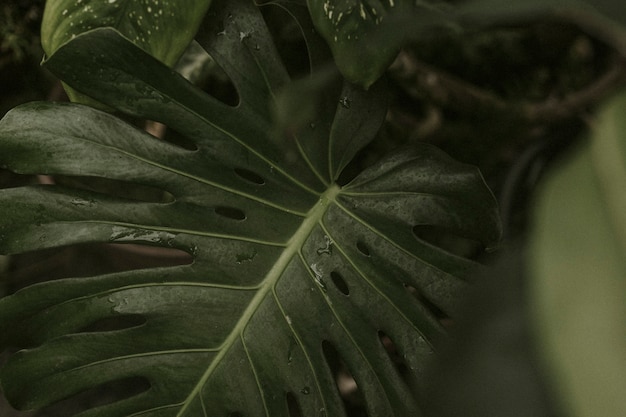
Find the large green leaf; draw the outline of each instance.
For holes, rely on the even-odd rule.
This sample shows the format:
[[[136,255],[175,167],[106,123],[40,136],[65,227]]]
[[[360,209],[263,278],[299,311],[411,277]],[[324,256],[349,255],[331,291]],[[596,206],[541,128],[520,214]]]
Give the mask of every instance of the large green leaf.
[[[84,32],[102,27],[111,27],[116,29],[134,43],[158,59],[170,66],[174,65],[192,40],[212,0],[177,1],[157,0],[125,1],[121,0],[47,0],[44,12],[41,30],[43,49],[48,56],[52,55],[65,43]],[[70,88],[66,88],[73,101],[95,104],[93,101]]]
[[[45,64],[73,87],[126,114],[162,122],[184,139],[184,147],[151,136],[109,114],[77,104],[31,103],[13,110],[0,122],[0,164],[17,172],[100,177],[157,188],[173,196],[159,201],[136,201],[108,194],[59,186],[37,186],[0,191],[0,249],[6,254],[87,242],[133,243],[187,251],[194,259],[190,265],[138,270],[84,278],[68,278],[35,285],[0,300],[0,345],[21,348],[0,371],[0,379],[7,398],[19,409],[39,408],[105,383],[140,377],[150,384],[144,392],[85,411],[80,416],[288,416],[295,402],[303,416],[346,416],[345,407],[336,384],[334,363],[340,360],[353,375],[370,416],[412,416],[420,413],[414,386],[421,386],[424,366],[443,332],[432,307],[454,317],[456,302],[468,284],[467,277],[478,265],[419,239],[415,227],[432,226],[490,245],[497,241],[500,231],[494,199],[475,168],[455,162],[437,150],[425,145],[392,154],[342,187],[335,182],[350,159],[375,135],[385,115],[384,85],[379,83],[366,92],[347,83],[335,93],[334,107],[318,113],[308,130],[283,138],[272,137],[272,97],[289,81],[257,8],[246,0],[216,1],[197,39],[231,78],[241,99],[236,107],[228,106],[201,91],[111,29],[100,29],[80,35],[57,51]],[[99,330],[94,324],[110,319],[140,316],[142,321]],[[392,360],[382,340],[391,340],[398,356]]]
[[[532,304],[541,352],[552,383],[552,390],[558,394],[568,415],[586,417],[601,415],[612,416],[624,415],[626,403],[623,393],[626,388],[626,304],[623,299],[626,292],[626,193],[626,125],[624,119],[626,108],[626,93],[622,92],[604,106],[594,125],[592,137],[570,160],[554,173],[545,185],[536,209],[534,231],[531,241]]]
[[[64,44],[76,36],[93,29],[103,27],[111,27],[116,29],[134,43],[169,66],[176,62],[194,36],[212,0],[178,2],[163,0],[144,0],[131,2],[120,0],[48,0],[46,4],[42,24],[42,46],[49,57]]]

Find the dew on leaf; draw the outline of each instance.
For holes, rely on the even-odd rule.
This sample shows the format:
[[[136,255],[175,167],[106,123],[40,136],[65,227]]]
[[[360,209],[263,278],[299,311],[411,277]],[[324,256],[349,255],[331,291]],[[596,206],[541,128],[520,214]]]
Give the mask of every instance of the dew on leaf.
[[[351,105],[351,100],[346,96],[343,97],[339,99],[339,103],[345,108],[349,109]]]
[[[315,280],[317,285],[325,292],[327,291],[327,288],[325,283],[323,279],[322,280],[323,275],[323,271],[322,270],[318,265],[314,263],[310,267],[314,274]]]
[[[236,257],[236,262],[237,264],[241,264],[245,262],[249,262],[253,260],[256,256],[257,252],[254,248],[251,253],[237,254]]]
[[[240,31],[239,34],[239,38],[240,42],[245,42],[243,41],[251,37],[251,32],[244,32]]]
[[[324,235],[324,246],[317,249],[317,251],[316,251],[318,255],[326,254],[331,255],[332,253],[332,248],[333,242],[331,238],[327,235]]]
[[[306,395],[310,394],[310,388],[308,386],[306,386],[304,387],[299,391],[303,394]]]
[[[71,200],[71,204],[76,206],[85,207],[91,207],[95,205],[95,201],[93,200],[89,200],[81,198],[75,198]]]

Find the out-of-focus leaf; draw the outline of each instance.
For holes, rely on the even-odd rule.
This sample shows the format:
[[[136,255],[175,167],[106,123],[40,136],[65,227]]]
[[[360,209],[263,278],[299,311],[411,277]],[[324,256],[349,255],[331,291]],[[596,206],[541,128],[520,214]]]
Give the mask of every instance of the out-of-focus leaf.
[[[536,209],[533,235],[530,243],[532,290],[530,298],[534,308],[536,325],[545,366],[549,369],[553,388],[560,396],[569,415],[578,417],[621,416],[626,413],[626,257],[626,100],[626,93],[622,92],[602,108],[598,118],[594,121],[592,136],[577,153],[551,176],[543,189]]]
[[[348,80],[363,87],[368,88],[381,76],[396,56],[404,42],[429,30],[434,26],[443,24],[451,19],[448,9],[435,2],[406,0],[306,0],[316,28],[331,48],[338,68]]]
[[[594,36],[609,44],[626,56],[626,8],[622,0],[531,0],[514,2],[506,0],[473,0],[464,4],[459,10],[461,18],[474,24],[488,24],[506,23],[550,17],[570,21],[580,26]]]

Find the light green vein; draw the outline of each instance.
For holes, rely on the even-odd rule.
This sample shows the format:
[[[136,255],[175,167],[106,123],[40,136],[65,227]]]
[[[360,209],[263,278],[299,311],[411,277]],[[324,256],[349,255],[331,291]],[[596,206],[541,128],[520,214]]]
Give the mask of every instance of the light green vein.
[[[343,258],[347,261],[363,280],[365,282],[399,314],[429,345],[432,349],[433,347],[428,340],[421,331],[406,315],[387,295],[378,288],[360,268],[356,265],[337,241],[333,238],[334,245],[341,254]],[[322,221],[321,226],[325,233],[332,238],[332,235]]]
[[[216,182],[205,179],[168,166],[156,162],[127,151],[115,146],[107,145],[84,138],[80,139],[127,156],[132,159],[145,163],[148,165],[176,175],[210,186],[214,187],[223,191],[231,193],[259,203],[297,216],[304,217],[305,213],[299,212],[286,207],[281,206],[270,201],[261,199],[250,194],[244,193],[236,189],[225,186]],[[174,195],[177,194],[175,190],[167,190]],[[293,182],[300,185],[295,179],[288,177]],[[320,195],[316,191],[310,190],[314,195]]]
[[[264,279],[260,288],[244,311],[233,330],[224,342],[223,347],[216,356],[186,400],[185,405],[176,416],[182,417],[189,406],[193,398],[207,382],[219,364],[225,357],[228,351],[240,338],[251,319],[281,277],[294,256],[298,253],[313,229],[326,212],[336,197],[340,190],[339,186],[333,184],[321,197],[319,201],[311,210],[298,229],[293,235],[284,249]]]

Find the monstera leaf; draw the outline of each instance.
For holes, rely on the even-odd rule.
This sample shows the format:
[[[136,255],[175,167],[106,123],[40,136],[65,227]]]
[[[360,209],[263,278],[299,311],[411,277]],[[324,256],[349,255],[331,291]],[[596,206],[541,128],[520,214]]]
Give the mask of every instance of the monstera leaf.
[[[28,287],[0,301],[0,344],[20,348],[2,368],[0,376],[5,396],[19,409],[40,408],[98,386],[139,378],[145,382],[145,390],[81,412],[80,416],[346,416],[346,406],[336,382],[340,367],[353,376],[370,416],[414,416],[420,413],[414,388],[420,388],[423,367],[443,329],[434,313],[435,309],[454,317],[455,302],[467,286],[467,276],[477,265],[418,238],[420,227],[434,227],[490,245],[500,237],[495,202],[476,168],[456,163],[432,147],[421,146],[390,155],[343,186],[336,181],[345,166],[376,133],[385,115],[384,85],[375,83],[367,92],[346,83],[306,130],[293,137],[273,138],[271,101],[289,81],[258,8],[246,0],[215,1],[196,39],[224,69],[237,89],[240,104],[231,107],[204,93],[111,29],[98,29],[78,36],[52,55],[45,65],[75,88],[128,115],[162,122],[181,139],[175,142],[158,139],[107,113],[77,104],[31,103],[10,111],[0,123],[0,164],[17,172],[104,178],[163,190],[163,198],[143,202],[106,193],[55,185],[5,189],[0,194],[0,250],[9,254],[88,242],[132,243],[186,251],[194,259],[190,264],[51,281]],[[118,324],[110,328],[95,325],[109,320]]]

